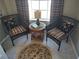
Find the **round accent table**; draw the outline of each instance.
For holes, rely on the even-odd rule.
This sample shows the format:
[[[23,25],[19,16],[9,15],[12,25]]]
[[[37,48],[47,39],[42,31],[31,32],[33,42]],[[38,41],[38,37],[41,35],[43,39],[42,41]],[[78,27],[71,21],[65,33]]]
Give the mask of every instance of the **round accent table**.
[[[35,23],[37,22],[34,22],[29,25],[29,26],[31,34],[31,40],[38,41],[43,41],[44,35],[44,30],[46,26],[46,24],[42,22],[41,21],[39,26]]]

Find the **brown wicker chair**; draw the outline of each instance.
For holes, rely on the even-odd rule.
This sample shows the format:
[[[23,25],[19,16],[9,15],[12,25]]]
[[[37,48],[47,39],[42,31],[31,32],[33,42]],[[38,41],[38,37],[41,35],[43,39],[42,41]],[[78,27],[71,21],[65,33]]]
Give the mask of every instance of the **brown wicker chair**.
[[[62,40],[66,39],[67,38],[66,42],[68,42],[68,38],[72,31],[74,27],[74,22],[72,18],[64,16],[60,17],[57,17],[55,18],[53,23],[49,24],[46,28],[46,43],[47,41],[47,37],[51,38],[51,39],[59,45],[58,50],[59,52],[61,44]]]
[[[28,27],[26,28],[24,27],[22,23],[19,15],[18,14],[14,14],[12,15],[4,16],[1,18],[4,30],[8,35],[10,35],[12,42],[12,43],[14,47],[14,43],[13,40],[23,35],[27,35],[27,40],[28,38],[28,29],[29,31]],[[25,24],[25,26],[26,26],[26,25]]]

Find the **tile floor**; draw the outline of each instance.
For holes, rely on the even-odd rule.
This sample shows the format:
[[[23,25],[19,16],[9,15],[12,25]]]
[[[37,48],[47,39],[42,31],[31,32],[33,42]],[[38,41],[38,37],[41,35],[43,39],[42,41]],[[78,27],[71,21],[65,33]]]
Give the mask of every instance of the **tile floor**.
[[[74,51],[71,44],[71,40],[70,39],[68,43],[66,43],[64,39],[62,42],[60,51],[57,51],[58,46],[55,42],[48,38],[47,46],[46,43],[45,39],[44,38],[43,44],[45,45],[50,48],[50,49],[52,53],[53,58],[51,59],[77,59],[75,55]],[[11,59],[16,59],[17,54],[19,49],[23,47],[25,44],[30,43],[31,43],[31,38],[29,33],[29,37],[28,41],[26,36],[23,36],[19,38],[14,41],[15,42],[15,46],[9,50],[7,52],[8,58]]]

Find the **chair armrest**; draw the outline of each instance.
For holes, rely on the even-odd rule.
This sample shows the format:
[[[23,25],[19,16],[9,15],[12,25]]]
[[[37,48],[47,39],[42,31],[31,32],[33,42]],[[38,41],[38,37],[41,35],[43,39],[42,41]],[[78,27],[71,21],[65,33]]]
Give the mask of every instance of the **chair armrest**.
[[[27,31],[28,33],[29,31],[29,21],[28,23],[22,22],[21,24]]]
[[[52,24],[47,25],[46,27],[46,31],[48,31],[56,26],[56,25],[52,23]]]
[[[7,28],[3,22],[1,22],[5,33],[8,34],[10,33],[8,32]]]
[[[46,29],[47,31],[55,27],[59,27],[60,24],[62,24],[62,18],[58,16],[55,16],[53,20],[52,18],[53,22],[51,24],[47,25]]]

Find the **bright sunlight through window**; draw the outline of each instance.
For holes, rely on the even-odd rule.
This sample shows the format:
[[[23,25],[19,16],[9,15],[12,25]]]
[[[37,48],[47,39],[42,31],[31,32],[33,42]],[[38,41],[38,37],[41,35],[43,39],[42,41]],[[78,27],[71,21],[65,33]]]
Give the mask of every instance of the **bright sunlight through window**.
[[[29,14],[30,20],[36,20],[34,16],[34,12],[37,10],[41,10],[41,17],[40,21],[49,21],[50,19],[50,10],[51,0],[28,0],[29,6]]]

